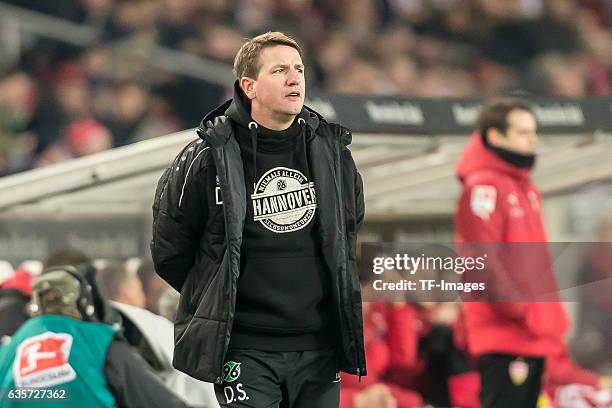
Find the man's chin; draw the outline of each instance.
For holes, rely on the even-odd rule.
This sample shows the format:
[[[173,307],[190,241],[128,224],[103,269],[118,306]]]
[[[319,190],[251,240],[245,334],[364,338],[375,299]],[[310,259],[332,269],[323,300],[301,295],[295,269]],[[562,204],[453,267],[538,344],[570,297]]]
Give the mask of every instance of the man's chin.
[[[292,107],[282,112],[284,114],[290,116],[296,116],[301,112],[303,104],[302,106],[296,107]]]

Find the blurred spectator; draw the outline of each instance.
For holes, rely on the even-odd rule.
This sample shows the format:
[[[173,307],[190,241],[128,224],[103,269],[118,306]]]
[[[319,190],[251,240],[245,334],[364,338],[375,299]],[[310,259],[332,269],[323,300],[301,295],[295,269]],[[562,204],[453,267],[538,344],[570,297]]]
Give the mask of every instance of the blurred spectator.
[[[146,309],[156,314],[160,314],[160,301],[163,294],[170,286],[162,279],[155,272],[152,260],[146,260],[138,267],[137,274],[141,281],[146,299]]]
[[[11,336],[20,327],[22,323],[28,319],[27,305],[29,301],[31,293],[31,283],[32,277],[24,267],[16,271],[13,275],[0,283],[0,316],[3,316],[0,320],[0,338],[4,336]]]
[[[588,91],[588,85],[584,67],[579,59],[570,56],[559,54],[546,54],[534,61],[534,72],[536,75],[535,80],[538,81],[541,93],[551,93],[559,96],[572,97],[583,97],[587,95]]]
[[[146,303],[144,294],[141,282],[136,273],[128,270],[123,262],[115,261],[110,261],[99,270],[99,279],[109,299],[122,303],[142,308],[144,308]]]
[[[72,153],[74,157],[79,157],[108,150],[112,147],[112,137],[109,131],[105,127],[94,120],[89,119],[85,119],[71,123],[67,128],[65,134],[70,152]]]
[[[66,120],[76,120],[92,115],[91,97],[87,84],[84,71],[81,65],[73,62],[62,64],[56,75],[56,99],[63,114]]]
[[[195,2],[192,0],[161,0],[161,14],[157,24],[157,42],[162,46],[170,48],[183,48],[186,44],[186,42],[192,40],[197,34],[196,28],[191,20],[193,12],[195,8]]]
[[[108,41],[121,39],[134,34],[153,34],[154,24],[159,12],[160,1],[123,0],[115,1],[114,11],[110,15],[106,22],[104,29],[103,40]]]
[[[423,405],[423,401],[420,395],[415,391],[386,380],[385,377],[391,368],[403,367],[405,371],[411,371],[415,365],[417,352],[417,339],[415,335],[413,309],[406,305],[376,302],[364,302],[362,306],[364,317],[364,337],[368,367],[368,375],[358,381],[357,377],[342,374],[341,401],[340,408],[406,408],[419,407]]]
[[[113,109],[110,116],[105,121],[112,134],[114,141],[113,145],[116,147],[162,135],[175,130],[172,125],[166,122],[164,117],[156,117],[152,112],[157,112],[152,105],[152,99],[149,93],[137,81],[126,80],[116,85],[113,94]]]
[[[79,22],[85,23],[94,26],[101,26],[113,10],[114,0],[80,0],[80,6],[81,6]]]
[[[114,89],[113,96],[113,108],[112,115],[107,121],[107,126],[111,129],[114,140],[114,146],[122,146],[130,143],[138,131],[144,120],[149,106],[149,96],[139,83],[131,81],[126,81],[118,84]]]
[[[91,263],[91,259],[84,253],[80,250],[70,247],[65,247],[54,252],[49,255],[43,262],[43,270],[51,267],[58,266],[70,265],[78,268],[83,265]]]
[[[31,77],[22,71],[15,71],[0,77],[0,176],[24,170],[30,167],[30,161],[37,143],[33,134],[28,132],[35,114],[38,100],[35,83]]]
[[[28,317],[28,312],[27,307],[31,294],[31,281],[42,272],[42,262],[30,260],[21,263],[13,273],[11,265],[4,261],[0,261],[0,269],[5,268],[5,271],[11,271],[10,275],[6,275],[2,278],[2,271],[0,270],[0,317],[0,337],[5,336],[11,336]]]
[[[233,63],[234,57],[244,42],[244,37],[229,27],[221,25],[215,25],[204,28],[206,30],[202,33],[203,37],[203,48],[201,52],[204,55],[226,63]]]

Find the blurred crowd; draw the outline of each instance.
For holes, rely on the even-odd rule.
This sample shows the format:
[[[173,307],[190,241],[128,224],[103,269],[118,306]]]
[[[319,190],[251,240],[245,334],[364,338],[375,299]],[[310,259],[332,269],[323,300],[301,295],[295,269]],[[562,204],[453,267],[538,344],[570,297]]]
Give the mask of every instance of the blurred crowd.
[[[610,3],[603,0],[190,0],[60,0],[49,2],[34,0],[6,0],[2,1],[93,28],[96,41],[83,48],[36,36],[21,42],[18,58],[3,58],[0,64],[0,176],[59,162],[197,125],[202,115],[227,95],[227,88],[205,80],[206,73],[197,78],[151,67],[138,53],[154,44],[231,65],[234,55],[246,37],[273,29],[292,34],[304,47],[308,88],[333,92],[428,97],[459,97],[486,96],[515,91],[573,97],[612,94],[612,40]],[[0,55],[15,36],[9,28],[0,30]],[[118,45],[134,39],[133,53],[117,53]]]

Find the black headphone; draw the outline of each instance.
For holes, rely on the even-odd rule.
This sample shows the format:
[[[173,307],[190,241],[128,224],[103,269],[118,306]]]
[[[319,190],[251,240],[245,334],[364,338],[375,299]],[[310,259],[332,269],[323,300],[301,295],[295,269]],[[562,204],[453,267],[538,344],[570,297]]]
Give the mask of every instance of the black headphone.
[[[43,275],[50,272],[61,271],[67,273],[78,281],[80,288],[80,293],[76,303],[76,307],[84,321],[96,321],[94,300],[91,285],[79,271],[77,268],[71,265],[63,265],[61,266],[53,266],[43,271]]]

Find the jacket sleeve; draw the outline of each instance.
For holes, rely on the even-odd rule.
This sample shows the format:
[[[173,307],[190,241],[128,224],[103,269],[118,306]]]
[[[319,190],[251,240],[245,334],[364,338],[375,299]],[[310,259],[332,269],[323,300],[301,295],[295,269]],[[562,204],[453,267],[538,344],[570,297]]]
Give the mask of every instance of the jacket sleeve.
[[[503,197],[505,197],[503,189],[498,183],[485,183],[466,186],[460,197],[455,219],[456,239],[459,244],[458,249],[462,256],[482,256],[478,253],[470,253],[471,251],[480,252],[477,246],[470,243],[502,243],[505,239],[503,233],[507,217]],[[486,293],[490,300],[511,299],[519,293],[512,283],[511,276],[504,263],[494,254],[489,254],[486,263],[486,276],[475,276],[476,272],[467,275],[463,278],[474,278],[478,281],[486,282]],[[508,319],[519,320],[524,318],[527,311],[527,305],[523,302],[495,302],[495,308]],[[489,246],[486,251],[495,249]],[[475,292],[473,296],[482,296]]]
[[[358,232],[362,227],[365,214],[365,207],[363,187],[363,182],[360,174],[355,167],[355,189],[356,211],[356,218],[357,230]]]
[[[104,368],[104,372],[110,391],[115,396],[117,407],[166,407],[170,408],[177,407],[183,408],[188,406],[185,402],[167,388],[164,384],[154,373],[144,360],[132,350],[128,343],[118,339],[114,339],[108,348]]]
[[[208,147],[200,140],[194,140],[177,156],[172,164],[164,173],[158,183],[153,206],[153,236],[151,244],[151,252],[156,272],[161,277],[175,289],[180,292],[187,276],[195,261],[196,254],[207,217],[207,173],[210,167],[205,166]]]
[[[364,195],[362,178],[357,169],[350,150],[345,145],[344,149],[345,161],[343,166],[344,176],[345,180],[350,180],[351,185],[347,187],[354,193],[354,209],[349,209],[349,214],[354,212],[355,230],[355,234],[359,231],[364,221],[365,209]]]

